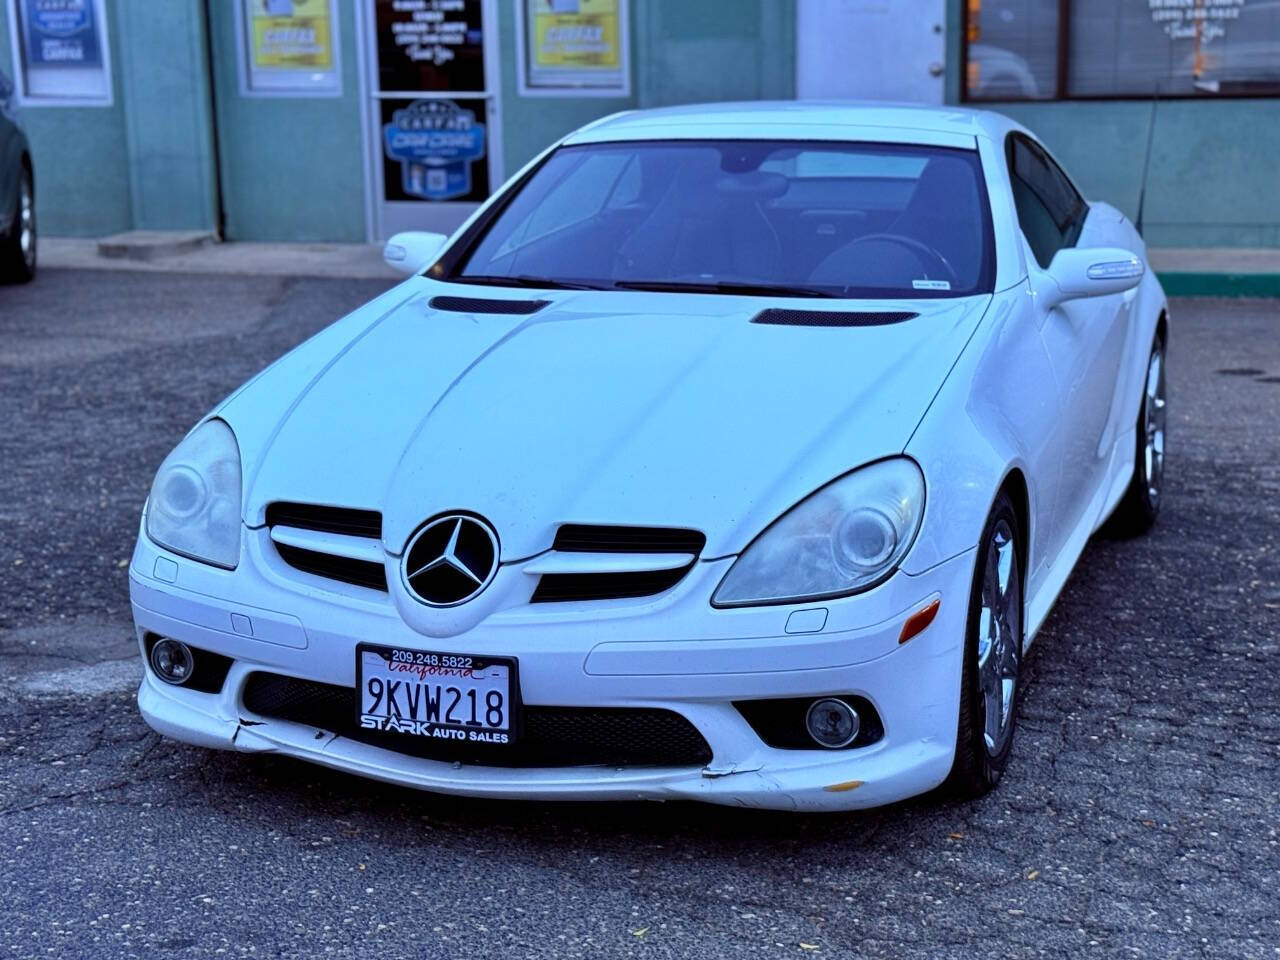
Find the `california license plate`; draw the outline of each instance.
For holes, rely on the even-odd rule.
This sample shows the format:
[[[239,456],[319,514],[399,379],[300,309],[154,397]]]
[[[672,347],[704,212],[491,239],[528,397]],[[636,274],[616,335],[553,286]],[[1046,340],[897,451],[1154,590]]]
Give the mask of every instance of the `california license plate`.
[[[491,657],[360,644],[356,654],[356,675],[359,692],[358,721],[363,729],[481,745],[508,745],[515,742],[518,727],[519,697],[516,659]]]

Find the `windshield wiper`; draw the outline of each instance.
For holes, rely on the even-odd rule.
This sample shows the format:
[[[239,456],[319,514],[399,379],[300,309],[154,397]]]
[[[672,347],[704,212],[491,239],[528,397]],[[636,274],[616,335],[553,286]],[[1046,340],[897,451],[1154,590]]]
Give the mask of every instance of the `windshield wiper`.
[[[833,298],[834,294],[811,288],[729,281],[710,281],[704,282],[678,281],[620,280],[613,283],[615,288],[664,292],[692,292],[765,296],[822,298]]]
[[[528,275],[503,276],[495,275],[464,275],[450,278],[447,282],[468,283],[483,285],[524,287],[529,288],[579,290],[601,290],[605,287],[588,283],[553,279]]]

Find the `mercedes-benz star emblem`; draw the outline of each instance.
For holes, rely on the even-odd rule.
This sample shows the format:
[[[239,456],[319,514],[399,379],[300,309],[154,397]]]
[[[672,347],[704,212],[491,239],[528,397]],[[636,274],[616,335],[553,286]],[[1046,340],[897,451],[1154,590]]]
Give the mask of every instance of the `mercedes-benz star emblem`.
[[[403,566],[405,582],[412,594],[424,603],[436,607],[450,607],[467,602],[482,592],[495,577],[499,564],[499,547],[496,533],[484,520],[466,514],[450,514],[433,519],[422,527],[411,540],[405,554]]]

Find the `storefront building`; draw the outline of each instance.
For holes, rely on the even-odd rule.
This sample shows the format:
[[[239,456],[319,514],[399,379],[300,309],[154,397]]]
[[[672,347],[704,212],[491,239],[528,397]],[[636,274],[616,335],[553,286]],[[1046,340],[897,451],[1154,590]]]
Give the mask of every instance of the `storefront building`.
[[[547,144],[577,126],[614,111],[696,101],[804,97],[873,98],[991,106],[1039,131],[1089,195],[1135,212],[1149,130],[1153,145],[1145,214],[1149,240],[1159,246],[1280,246],[1280,192],[1270,157],[1280,145],[1280,0],[284,0],[0,0],[0,68],[14,78],[36,158],[39,218],[48,235],[102,236],[133,229],[208,230],[229,240],[361,242],[407,228],[449,229]]]

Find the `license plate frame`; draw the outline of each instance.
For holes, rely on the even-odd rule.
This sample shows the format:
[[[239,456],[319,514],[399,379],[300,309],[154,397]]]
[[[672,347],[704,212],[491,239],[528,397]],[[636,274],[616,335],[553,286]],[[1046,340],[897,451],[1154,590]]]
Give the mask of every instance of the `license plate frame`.
[[[517,658],[459,653],[439,650],[419,650],[400,646],[372,643],[359,643],[356,648],[356,674],[355,721],[360,728],[393,737],[409,736],[421,740],[493,751],[508,749],[519,741],[521,730],[522,709]],[[469,678],[448,671],[486,672],[493,668],[506,669],[505,727],[494,727],[482,722],[468,723],[471,710],[464,687],[499,690],[501,683],[491,674],[486,678]],[[366,660],[367,655],[381,660],[384,689],[390,681],[404,680],[409,686],[391,691],[389,703],[384,693],[381,713],[364,713],[371,693],[366,684],[366,665],[375,670],[379,661]],[[438,687],[436,717],[444,717],[447,705],[461,711],[463,718],[449,722],[431,719],[430,686]],[[413,685],[418,687],[418,708],[411,718],[399,708],[412,706],[408,699]],[[458,689],[460,698],[446,705],[445,698],[447,689]],[[477,716],[483,716],[485,708],[478,692],[476,703]],[[456,684],[449,680],[468,680],[472,683]],[[393,723],[389,712],[400,714]]]

